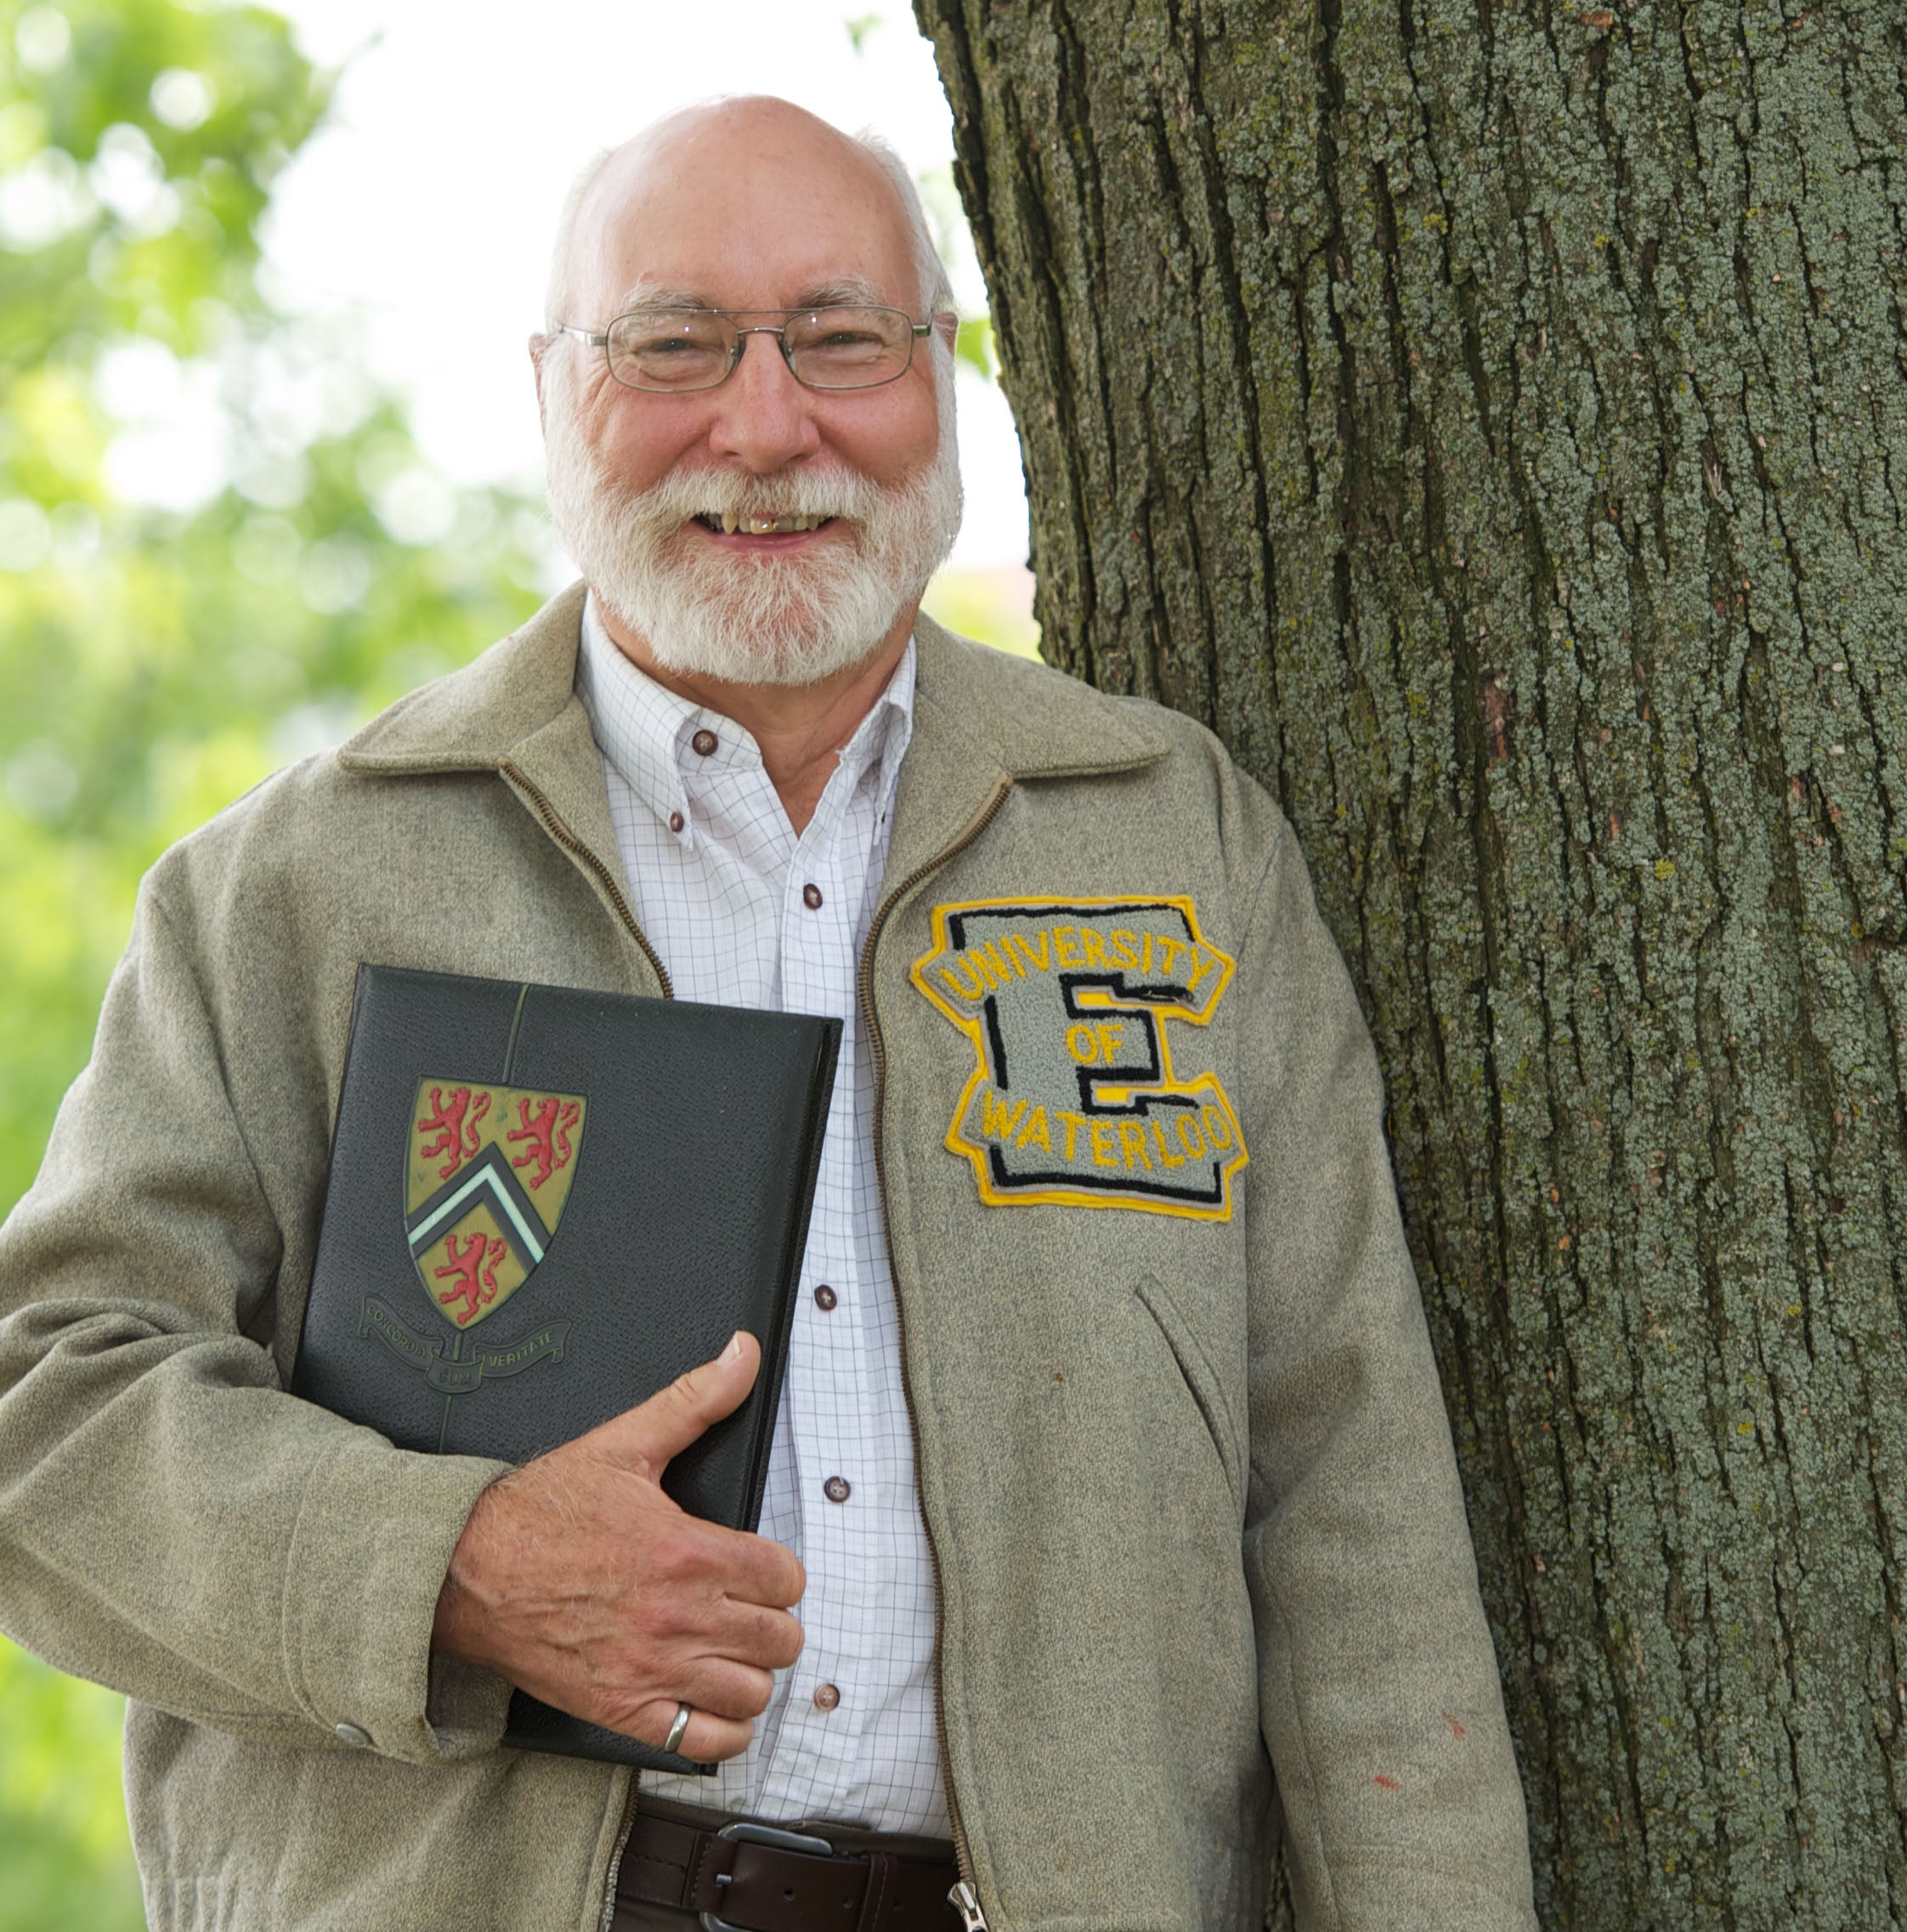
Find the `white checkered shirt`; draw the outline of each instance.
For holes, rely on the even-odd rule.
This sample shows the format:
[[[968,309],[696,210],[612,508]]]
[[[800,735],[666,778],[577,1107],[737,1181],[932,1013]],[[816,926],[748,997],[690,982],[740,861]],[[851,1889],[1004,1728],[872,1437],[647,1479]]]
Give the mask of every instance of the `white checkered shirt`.
[[[644,1774],[643,1788],[682,1802],[777,1818],[856,1821],[878,1831],[948,1834],[935,1718],[935,1578],[915,1488],[912,1426],[902,1386],[898,1326],[872,1140],[874,1071],[857,997],[857,969],[885,868],[896,782],[911,735],[916,654],[912,642],[884,694],[841,752],[810,824],[797,839],[750,734],[727,718],[671,694],[631,665],[603,629],[592,600],[586,605],[576,684],[603,756],[610,813],[638,921],[682,999],[841,1017],[845,1024],[759,1528],[795,1551],[806,1567],[802,1657],[782,1673],[748,1750],[709,1778]],[[705,732],[716,744],[705,756],[693,747]]]

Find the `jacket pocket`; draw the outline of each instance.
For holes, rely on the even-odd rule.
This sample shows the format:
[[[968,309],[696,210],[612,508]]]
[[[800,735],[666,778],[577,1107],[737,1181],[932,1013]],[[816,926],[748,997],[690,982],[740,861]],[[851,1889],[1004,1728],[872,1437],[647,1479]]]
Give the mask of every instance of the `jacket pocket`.
[[[1203,1346],[1183,1317],[1163,1280],[1148,1272],[1139,1278],[1132,1292],[1157,1327],[1202,1418],[1218,1457],[1240,1521],[1243,1521],[1246,1458],[1242,1436],[1220,1380]]]

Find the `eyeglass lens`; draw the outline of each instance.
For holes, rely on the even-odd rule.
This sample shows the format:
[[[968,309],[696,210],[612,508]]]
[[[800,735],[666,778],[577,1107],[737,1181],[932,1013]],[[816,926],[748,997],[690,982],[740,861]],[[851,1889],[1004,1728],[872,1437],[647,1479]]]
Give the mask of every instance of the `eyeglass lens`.
[[[724,381],[736,361],[743,330],[727,315],[708,310],[665,309],[622,315],[610,324],[607,344],[610,372],[618,382],[632,388],[679,392],[713,387]],[[867,307],[836,307],[790,315],[780,329],[784,354],[797,381],[816,388],[852,388],[877,386],[897,378],[910,365],[914,340],[911,320],[899,310]]]

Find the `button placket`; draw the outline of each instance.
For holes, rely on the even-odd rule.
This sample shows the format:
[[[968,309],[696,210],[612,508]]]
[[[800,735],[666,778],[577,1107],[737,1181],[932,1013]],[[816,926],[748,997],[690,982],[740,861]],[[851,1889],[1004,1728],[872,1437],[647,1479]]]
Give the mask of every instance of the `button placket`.
[[[765,1815],[843,1816],[839,1796],[871,1788],[897,1811],[892,1828],[946,1833],[944,1810],[915,1817],[924,1775],[934,1784],[931,1668],[931,1574],[914,1512],[911,1444],[896,1393],[892,1298],[878,1225],[870,1229],[872,1079],[864,1038],[851,1027],[838,1075],[846,1106],[829,1135],[848,1158],[825,1168],[816,1210],[786,1397],[778,1411],[761,1527],[808,1563],[810,1589],[800,1612],[808,1638],[801,1663],[782,1673],[750,1749],[709,1781],[655,1780],[665,1795]],[[849,1017],[856,1011],[855,962],[879,893],[895,779],[907,741],[913,657],[888,708],[842,756],[840,781],[820,802],[805,847],[795,834],[750,737],[741,727],[657,688],[629,694],[620,674],[638,677],[585,616],[585,647],[601,664],[592,716],[609,769],[611,814],[636,904],[684,998]],[[847,1504],[830,1504],[819,1486],[837,1473],[852,1485]],[[831,1712],[814,1702],[824,1685],[840,1695]],[[716,742],[705,756],[691,742],[705,728]],[[799,895],[812,882],[823,904],[808,908]],[[812,1291],[830,1289],[836,1307],[823,1310]],[[891,1756],[900,1737],[920,1758]]]

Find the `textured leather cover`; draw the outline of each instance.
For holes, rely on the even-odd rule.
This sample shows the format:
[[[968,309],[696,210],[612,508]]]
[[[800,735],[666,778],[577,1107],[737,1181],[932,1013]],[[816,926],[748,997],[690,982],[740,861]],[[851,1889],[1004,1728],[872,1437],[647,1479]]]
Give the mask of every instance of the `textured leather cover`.
[[[762,1369],[747,1402],[670,1464],[662,1487],[688,1512],[743,1530],[757,1526],[840,1033],[839,1020],[366,966],[360,966],[323,1219],[291,1391],[414,1450],[527,1460],[639,1403],[748,1329],[761,1342]],[[676,1771],[710,1769],[574,1719],[518,1691],[504,1743]]]

